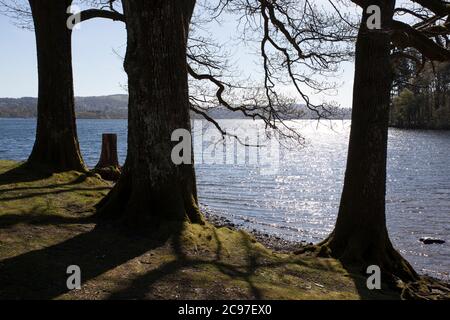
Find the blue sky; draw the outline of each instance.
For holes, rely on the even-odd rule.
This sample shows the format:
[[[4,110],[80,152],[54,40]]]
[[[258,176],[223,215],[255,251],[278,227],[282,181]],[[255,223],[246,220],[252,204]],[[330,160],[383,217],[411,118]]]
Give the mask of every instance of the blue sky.
[[[75,30],[73,36],[73,62],[75,95],[80,96],[103,95],[125,93],[122,87],[128,81],[122,65],[122,61],[118,54],[123,56],[126,46],[126,32],[123,23],[104,20],[94,20],[83,23],[80,30]],[[0,42],[2,46],[0,53],[0,97],[10,97],[37,96],[37,72],[35,39],[32,31],[21,29],[12,24],[9,18],[0,15]]]
[[[93,96],[126,93],[123,87],[127,82],[127,78],[123,69],[121,57],[124,53],[126,48],[126,32],[123,23],[100,19],[84,22],[79,30],[75,30],[73,36],[73,63],[75,96]],[[0,50],[0,97],[10,97],[37,96],[37,73],[35,39],[32,31],[21,29],[14,25],[8,17],[0,15],[0,43],[2,43],[2,50]],[[344,107],[350,107],[352,98],[353,74],[353,65],[350,63],[343,65],[342,76],[335,81],[343,83],[336,94],[330,97],[326,96],[316,96],[312,97],[312,102],[320,102],[324,99],[337,101]],[[233,47],[229,49],[237,53],[238,67],[249,73],[254,67],[253,62],[256,58],[243,53],[246,49],[242,47]],[[221,27],[214,27],[211,34],[223,40],[235,33],[235,27],[231,24],[227,24]]]

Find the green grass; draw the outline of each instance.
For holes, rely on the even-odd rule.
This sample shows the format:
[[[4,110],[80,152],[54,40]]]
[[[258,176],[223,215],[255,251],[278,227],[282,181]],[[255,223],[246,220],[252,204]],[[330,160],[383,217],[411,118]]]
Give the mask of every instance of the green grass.
[[[234,231],[227,228],[216,228],[209,224],[204,226],[185,224],[178,234],[163,242],[156,241],[148,237],[126,234],[112,227],[97,227],[90,217],[94,211],[94,206],[110,189],[112,185],[96,176],[88,176],[75,172],[51,174],[31,172],[14,162],[0,160],[0,298],[63,299],[364,299],[373,298],[396,299],[399,295],[389,290],[370,292],[365,287],[365,278],[361,275],[349,274],[337,260],[275,253],[258,243],[251,235],[241,231]],[[81,266],[83,285],[82,290],[68,291],[66,287],[66,268],[73,264]]]

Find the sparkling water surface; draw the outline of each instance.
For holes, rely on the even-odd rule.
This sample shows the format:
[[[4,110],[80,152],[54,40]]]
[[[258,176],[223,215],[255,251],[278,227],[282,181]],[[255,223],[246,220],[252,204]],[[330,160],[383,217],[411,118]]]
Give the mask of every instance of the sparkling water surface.
[[[295,124],[305,139],[304,145],[288,150],[281,150],[279,164],[273,174],[261,174],[257,164],[242,164],[228,165],[224,163],[200,162],[196,165],[200,202],[210,209],[249,229],[255,229],[291,240],[317,242],[326,237],[334,226],[342,188],[350,127],[350,121],[327,121],[321,122],[305,120]],[[388,227],[393,243],[418,271],[449,280],[450,259],[450,131],[428,131],[391,129],[389,137],[387,208]],[[127,120],[78,120],[78,131],[81,149],[85,160],[89,166],[94,166],[99,158],[102,133],[118,133],[119,158],[123,163],[126,153]],[[35,119],[0,119],[0,159],[23,160],[30,154],[34,141]],[[255,126],[251,120],[221,120],[222,125],[244,128]],[[426,236],[439,238],[448,241],[442,245],[423,245],[418,239]],[[197,145],[195,153],[201,152]]]

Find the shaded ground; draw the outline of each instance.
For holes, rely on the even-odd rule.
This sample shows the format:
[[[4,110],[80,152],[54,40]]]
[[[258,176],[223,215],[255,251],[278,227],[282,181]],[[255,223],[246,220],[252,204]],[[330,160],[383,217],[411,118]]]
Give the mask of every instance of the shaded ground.
[[[13,162],[0,161],[0,299],[243,299],[399,299],[399,294],[389,290],[370,291],[365,287],[366,279],[361,275],[349,274],[337,260],[292,255],[271,251],[260,244],[249,234],[224,227],[216,228],[212,226],[182,225],[175,236],[161,243],[148,237],[128,235],[111,227],[97,227],[90,217],[93,212],[93,205],[110,190],[112,185],[95,176],[86,176],[75,172],[51,175],[30,173]],[[81,290],[69,291],[66,286],[66,271],[69,265],[81,266],[83,286]]]

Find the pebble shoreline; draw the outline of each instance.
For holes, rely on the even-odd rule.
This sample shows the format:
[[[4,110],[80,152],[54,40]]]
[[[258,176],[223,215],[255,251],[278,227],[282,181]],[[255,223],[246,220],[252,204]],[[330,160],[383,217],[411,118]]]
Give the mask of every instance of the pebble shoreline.
[[[290,253],[298,251],[301,248],[309,244],[305,242],[298,242],[286,240],[274,235],[272,235],[259,231],[255,229],[251,230],[246,229],[243,225],[238,225],[234,223],[230,220],[216,213],[212,212],[206,208],[202,208],[202,211],[207,220],[217,228],[226,227],[233,230],[244,230],[250,233],[257,241],[261,243],[268,248],[278,252],[285,253]]]

